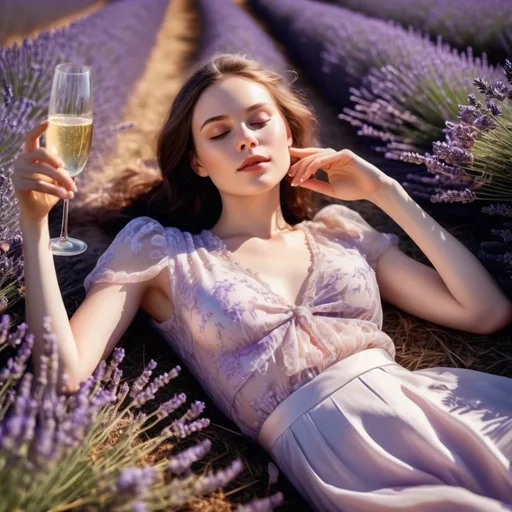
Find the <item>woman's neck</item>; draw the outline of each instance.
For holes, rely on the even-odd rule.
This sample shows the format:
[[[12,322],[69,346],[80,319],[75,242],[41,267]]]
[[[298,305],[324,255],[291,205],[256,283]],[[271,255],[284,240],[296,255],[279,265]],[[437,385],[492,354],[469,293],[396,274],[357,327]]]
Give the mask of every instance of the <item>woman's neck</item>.
[[[223,206],[221,215],[217,223],[211,230],[216,236],[224,239],[236,237],[270,239],[284,232],[293,231],[293,227],[286,222],[283,216],[280,202],[279,189],[276,193],[262,194],[257,196],[245,197],[238,196],[222,197]]]

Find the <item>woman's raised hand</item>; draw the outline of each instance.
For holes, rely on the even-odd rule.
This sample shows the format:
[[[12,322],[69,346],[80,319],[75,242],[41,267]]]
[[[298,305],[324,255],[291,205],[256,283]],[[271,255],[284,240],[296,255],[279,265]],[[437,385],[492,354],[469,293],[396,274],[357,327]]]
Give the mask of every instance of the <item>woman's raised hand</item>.
[[[364,199],[373,201],[384,188],[390,186],[394,180],[379,169],[350,150],[346,149],[339,151],[329,148],[299,148],[289,147],[291,159],[297,161],[290,167],[289,175],[293,176],[292,185],[299,186],[342,200],[350,201]],[[328,182],[321,181],[314,178],[315,173],[320,169],[325,171],[328,176]]]
[[[38,221],[42,220],[46,217],[53,206],[61,199],[71,199],[77,189],[72,179],[63,167],[63,162],[57,157],[53,155],[45,148],[39,147],[39,138],[49,126],[46,119],[25,134],[24,142],[24,150],[18,155],[13,167],[12,180],[16,196],[19,203],[20,213],[23,218]]]

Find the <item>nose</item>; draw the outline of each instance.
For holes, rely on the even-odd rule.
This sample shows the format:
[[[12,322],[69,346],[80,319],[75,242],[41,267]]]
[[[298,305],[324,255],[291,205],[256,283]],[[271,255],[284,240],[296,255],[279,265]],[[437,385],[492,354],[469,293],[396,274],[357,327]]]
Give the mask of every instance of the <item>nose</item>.
[[[258,142],[256,138],[250,129],[248,129],[245,125],[241,127],[241,132],[238,138],[237,144],[237,148],[239,151],[247,149],[249,147],[253,148],[257,146]]]

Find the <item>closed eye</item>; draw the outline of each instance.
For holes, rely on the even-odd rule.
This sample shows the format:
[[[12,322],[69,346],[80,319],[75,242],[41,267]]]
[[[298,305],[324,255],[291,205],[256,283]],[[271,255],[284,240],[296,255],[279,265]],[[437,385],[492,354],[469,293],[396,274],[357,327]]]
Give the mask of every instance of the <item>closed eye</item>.
[[[210,140],[215,140],[220,139],[226,136],[229,132],[230,131],[227,131],[221,134],[210,138]],[[252,125],[257,127],[261,127],[267,124],[271,119],[270,118],[262,122],[256,123],[252,123]]]

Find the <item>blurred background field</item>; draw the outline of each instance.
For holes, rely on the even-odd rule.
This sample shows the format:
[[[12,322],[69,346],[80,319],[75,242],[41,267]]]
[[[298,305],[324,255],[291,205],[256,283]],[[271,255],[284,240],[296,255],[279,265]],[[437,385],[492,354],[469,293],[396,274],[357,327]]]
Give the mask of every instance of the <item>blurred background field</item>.
[[[512,3],[498,0],[482,10],[482,2],[467,0],[465,10],[453,7],[462,2],[407,2],[395,0],[383,4],[375,0],[318,2],[310,0],[181,0],[46,2],[0,0],[0,240],[8,250],[0,250],[5,263],[0,268],[0,306],[20,322],[23,318],[23,274],[15,205],[7,179],[25,129],[44,119],[53,68],[57,62],[72,59],[92,65],[97,112],[91,160],[78,183],[80,192],[70,204],[70,233],[88,242],[89,250],[77,258],[56,258],[59,282],[70,316],[84,298],[83,280],[113,238],[92,222],[86,212],[100,210],[112,178],[127,167],[158,176],[155,155],[156,137],[176,93],[191,66],[219,51],[243,52],[278,70],[296,70],[295,87],[305,92],[319,119],[321,145],[338,149],[348,147],[403,183],[421,206],[480,258],[507,294],[512,298],[512,174],[512,85],[512,69],[504,66],[512,45]],[[275,484],[269,485],[268,455],[217,410],[165,341],[149,325],[149,320],[141,311],[121,342],[127,353],[123,367],[126,377],[135,376],[151,358],[164,370],[181,363],[183,371],[171,390],[205,402],[211,426],[191,437],[211,439],[213,449],[197,468],[224,466],[237,456],[246,464],[243,472],[222,490],[188,504],[186,510],[231,510],[234,504],[282,490],[286,499],[279,511],[311,510],[281,473]],[[384,330],[395,340],[398,361],[411,370],[437,366],[458,366],[512,377],[512,329],[491,335],[476,335],[439,327],[385,304]],[[395,223],[370,203],[348,203],[379,230],[397,233],[403,251],[428,264],[424,255]],[[51,214],[52,237],[59,235],[61,210],[58,205]],[[319,208],[328,201],[319,197]]]

